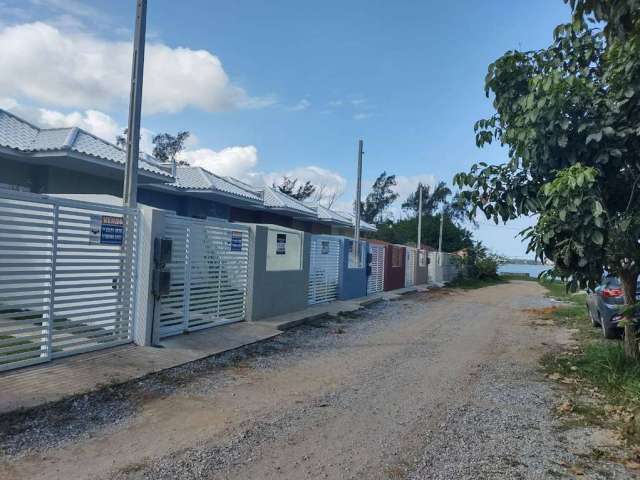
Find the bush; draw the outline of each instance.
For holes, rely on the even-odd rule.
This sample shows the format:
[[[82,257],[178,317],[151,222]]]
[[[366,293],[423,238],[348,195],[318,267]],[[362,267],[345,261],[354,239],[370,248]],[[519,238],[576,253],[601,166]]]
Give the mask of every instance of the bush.
[[[481,242],[477,242],[465,250],[465,256],[459,258],[460,273],[460,277],[464,279],[494,279],[498,278],[498,257],[488,252],[487,248],[483,246]]]

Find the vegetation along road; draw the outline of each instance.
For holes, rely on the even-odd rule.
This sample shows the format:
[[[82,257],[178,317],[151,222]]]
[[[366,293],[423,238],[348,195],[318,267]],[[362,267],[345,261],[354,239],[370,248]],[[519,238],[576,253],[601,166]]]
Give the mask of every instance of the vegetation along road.
[[[610,431],[563,419],[558,412],[574,410],[565,399],[564,373],[545,373],[540,362],[566,362],[560,353],[576,348],[575,330],[546,319],[544,312],[554,311],[543,287],[532,281],[514,281],[471,290],[445,289],[408,295],[397,301],[377,304],[356,316],[325,320],[290,331],[275,340],[169,371],[129,385],[107,389],[24,414],[0,419],[0,479],[144,479],[204,478],[217,479],[327,479],[632,478],[632,464],[611,461],[620,442]]]

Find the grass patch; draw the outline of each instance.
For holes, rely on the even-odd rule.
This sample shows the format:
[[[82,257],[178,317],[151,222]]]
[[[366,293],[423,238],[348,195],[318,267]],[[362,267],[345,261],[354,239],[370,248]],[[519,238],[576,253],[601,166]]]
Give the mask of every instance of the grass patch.
[[[499,284],[507,282],[501,277],[496,277],[494,278],[473,279],[467,278],[463,278],[457,279],[447,285],[447,287],[455,288],[459,288],[465,290],[476,289]]]
[[[629,447],[640,446],[640,363],[626,358],[621,341],[604,339],[599,330],[592,326],[586,307],[586,293],[574,294],[566,291],[564,284],[558,282],[542,281],[542,285],[547,288],[550,297],[563,301],[563,304],[535,311],[538,316],[575,331],[578,344],[570,351],[549,353],[542,358],[542,366],[551,377],[570,387],[574,396],[573,417],[567,420],[567,427],[578,426],[605,426],[618,431]]]

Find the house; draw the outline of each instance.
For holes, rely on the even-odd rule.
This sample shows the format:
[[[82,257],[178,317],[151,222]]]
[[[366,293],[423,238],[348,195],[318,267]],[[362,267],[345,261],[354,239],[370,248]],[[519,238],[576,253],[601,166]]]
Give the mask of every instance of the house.
[[[233,178],[220,176],[199,167],[167,165],[142,152],[139,159],[138,201],[142,204],[174,212],[181,216],[196,218],[216,218],[230,221],[279,225],[311,233],[348,233],[354,220],[323,207],[307,205],[269,186],[255,187]],[[0,188],[47,194],[122,196],[123,180],[126,158],[125,150],[80,128],[41,128],[0,108]],[[363,231],[374,227],[362,224]]]

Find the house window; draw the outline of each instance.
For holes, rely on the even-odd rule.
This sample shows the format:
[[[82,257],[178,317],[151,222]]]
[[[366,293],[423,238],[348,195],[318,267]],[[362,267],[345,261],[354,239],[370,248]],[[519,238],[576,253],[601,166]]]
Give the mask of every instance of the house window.
[[[392,267],[401,267],[402,265],[402,249],[398,247],[392,247]]]

